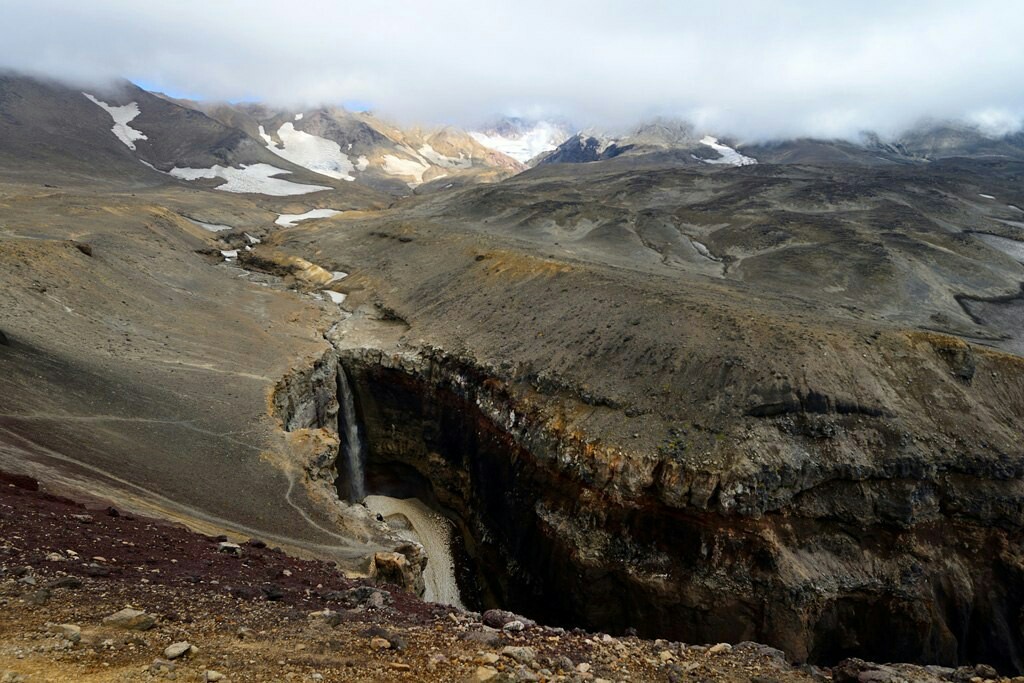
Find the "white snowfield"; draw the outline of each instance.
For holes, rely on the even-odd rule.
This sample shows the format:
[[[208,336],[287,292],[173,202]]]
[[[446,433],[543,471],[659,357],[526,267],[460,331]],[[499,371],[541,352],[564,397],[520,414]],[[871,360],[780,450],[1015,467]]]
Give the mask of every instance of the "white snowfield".
[[[331,209],[313,209],[301,214],[280,214],[275,221],[276,225],[284,227],[294,227],[298,222],[310,219],[331,217],[340,213],[342,211]]]
[[[425,585],[424,597],[426,601],[464,608],[457,585],[451,549],[452,526],[449,521],[416,498],[400,499],[377,495],[366,496],[364,503],[368,509],[385,517],[392,525],[398,535],[422,545],[428,559],[423,573]],[[408,528],[400,528],[400,523],[408,522]]]
[[[720,157],[716,159],[700,159],[706,163],[742,166],[756,164],[757,160],[751,157],[744,156],[734,149],[718,142],[717,138],[707,135],[702,138],[700,143],[710,147],[719,153]]]
[[[334,304],[341,305],[346,300],[347,296],[346,294],[337,292],[330,290],[324,290],[324,292]]]
[[[481,132],[471,132],[470,135],[483,146],[505,154],[521,163],[525,163],[538,155],[555,149],[567,139],[568,135],[558,127],[546,122],[539,122],[532,128],[517,137],[509,137]]]
[[[95,98],[92,94],[81,93],[92,102],[106,111],[112,118],[114,122],[112,132],[120,141],[132,150],[136,149],[135,141],[148,139],[146,135],[140,131],[131,127],[129,123],[141,114],[136,102],[131,102],[122,106],[112,106]]]
[[[350,174],[355,168],[348,155],[344,153],[336,142],[298,130],[294,126],[293,122],[284,123],[276,132],[281,141],[281,146],[277,145],[263,127],[259,126],[259,134],[272,152],[285,159],[322,175],[341,180],[352,181],[356,179]]]
[[[991,234],[981,233],[975,233],[973,234],[991,247],[1004,253],[1018,261],[1024,264],[1024,242]]]
[[[426,161],[407,159],[388,154],[383,156],[383,163],[382,170],[389,175],[411,177],[415,179],[407,183],[411,188],[423,183],[423,174],[431,167]]]
[[[227,181],[214,189],[236,193],[255,193],[276,196],[291,196],[332,189],[328,187],[295,183],[274,177],[291,172],[268,164],[261,164],[243,165],[239,168],[216,165],[209,169],[183,168],[174,167],[168,173],[174,177],[185,180],[191,180],[221,178]]]
[[[419,155],[428,161],[436,165],[446,168],[468,168],[472,166],[472,158],[466,158],[461,151],[458,158],[450,157],[437,152],[430,144],[424,144],[417,150]]]

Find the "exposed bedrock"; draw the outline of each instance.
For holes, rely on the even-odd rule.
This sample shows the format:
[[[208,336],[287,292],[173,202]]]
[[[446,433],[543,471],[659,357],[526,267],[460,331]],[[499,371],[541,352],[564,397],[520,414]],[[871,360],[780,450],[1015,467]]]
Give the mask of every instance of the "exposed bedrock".
[[[584,438],[547,400],[477,364],[433,350],[387,354],[375,349],[343,348],[339,360],[349,374],[365,431],[370,467],[392,464],[412,467],[432,483],[437,500],[463,517],[473,537],[473,552],[501,606],[542,621],[619,632],[633,626],[643,635],[697,642],[757,640],[782,648],[795,660],[830,663],[851,655],[874,660],[937,663],[988,662],[1007,670],[1020,670],[1024,657],[1024,549],[1020,543],[1024,496],[1019,457],[1000,454],[930,460],[882,406],[861,406],[783,389],[759,402],[771,408],[746,414],[744,430],[774,439],[777,450],[790,452],[788,465],[717,473],[700,471],[674,457],[670,447],[655,454],[631,453]],[[851,458],[816,457],[816,449],[849,450]],[[855,457],[866,449],[876,449],[871,459]],[[991,369],[980,359],[978,372]]]

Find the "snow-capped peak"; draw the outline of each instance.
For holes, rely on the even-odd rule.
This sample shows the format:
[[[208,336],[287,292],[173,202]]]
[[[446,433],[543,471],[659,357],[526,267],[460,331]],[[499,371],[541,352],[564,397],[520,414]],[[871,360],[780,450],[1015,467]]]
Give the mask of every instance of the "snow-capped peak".
[[[542,153],[552,151],[572,135],[564,126],[546,121],[531,122],[520,119],[504,119],[482,130],[469,132],[471,136],[483,146],[500,152],[524,164]]]

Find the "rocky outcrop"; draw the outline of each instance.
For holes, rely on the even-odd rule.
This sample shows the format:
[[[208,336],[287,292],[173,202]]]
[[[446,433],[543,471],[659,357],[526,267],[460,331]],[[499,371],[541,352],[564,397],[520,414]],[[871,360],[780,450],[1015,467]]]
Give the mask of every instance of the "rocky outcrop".
[[[332,487],[337,477],[336,461],[339,453],[337,381],[338,363],[334,351],[328,348],[322,355],[294,368],[277,383],[271,394],[271,414],[276,416],[287,438],[290,452],[300,459],[303,468],[310,479]]]
[[[643,634],[693,642],[759,640],[781,648],[796,660],[832,663],[849,656],[953,665],[980,660],[1018,671],[1024,661],[1021,615],[1024,598],[1020,459],[1012,454],[972,457],[973,446],[949,458],[932,457],[884,407],[858,404],[828,393],[788,392],[778,401],[762,397],[760,405],[782,404],[782,410],[748,411],[737,450],[761,434],[760,445],[791,452],[774,466],[703,471],[674,457],[671,442],[657,454],[633,453],[591,439],[566,425],[573,398],[552,402],[490,368],[431,349],[386,353],[372,349],[346,348],[340,360],[350,375],[367,433],[370,467],[411,466],[431,481],[436,500],[461,516],[472,535],[471,548],[501,605],[546,622],[618,631],[633,627]],[[977,373],[1006,369],[1001,358],[971,355]],[[958,366],[950,370],[963,382],[964,352],[939,357]],[[815,457],[829,449],[846,449],[850,458]],[[882,449],[886,457],[862,458],[856,454],[866,448]]]

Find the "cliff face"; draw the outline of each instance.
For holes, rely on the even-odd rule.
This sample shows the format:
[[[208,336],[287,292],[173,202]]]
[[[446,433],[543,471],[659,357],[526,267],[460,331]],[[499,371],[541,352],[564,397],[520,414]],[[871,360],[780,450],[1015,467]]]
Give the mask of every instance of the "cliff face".
[[[590,440],[571,425],[571,401],[554,400],[487,367],[434,350],[398,353],[349,348],[342,351],[342,363],[350,374],[367,433],[370,466],[410,465],[428,479],[439,502],[457,512],[475,538],[473,552],[501,604],[544,621],[620,632],[632,626],[645,635],[695,642],[758,640],[781,648],[796,659],[830,663],[852,654],[881,660],[939,662],[989,661],[1006,668],[1021,667],[1021,608],[1024,604],[1024,560],[1021,549],[1019,461],[1004,453],[983,460],[958,453],[947,462],[911,438],[900,440],[900,418],[884,407],[852,407],[830,396],[794,393],[758,405],[742,421],[746,442],[804,456],[789,467],[703,472],[682,463],[668,442],[655,459]],[[1006,370],[1007,359],[950,341],[962,355],[970,352],[978,375]],[[861,465],[833,466],[820,454],[836,450],[861,455]],[[944,358],[927,344],[910,343],[917,353]]]

